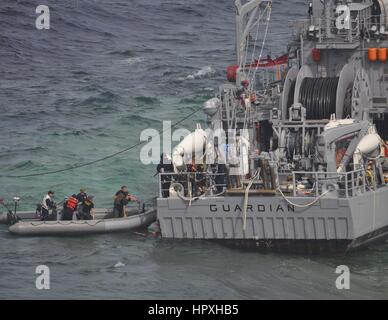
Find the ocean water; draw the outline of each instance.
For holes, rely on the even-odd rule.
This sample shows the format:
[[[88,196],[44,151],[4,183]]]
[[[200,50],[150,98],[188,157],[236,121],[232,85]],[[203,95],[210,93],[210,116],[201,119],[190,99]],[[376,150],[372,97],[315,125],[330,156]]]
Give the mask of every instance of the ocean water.
[[[110,206],[114,192],[124,183],[144,201],[157,195],[157,183],[154,166],[144,165],[139,158],[140,147],[103,162],[77,170],[50,175],[25,178],[11,178],[6,176],[24,175],[61,169],[95,160],[118,151],[138,142],[141,131],[147,128],[160,129],[163,120],[175,122],[199,108],[203,102],[212,97],[225,79],[225,68],[234,62],[234,6],[232,0],[46,0],[51,16],[51,30],[35,29],[36,7],[42,3],[38,0],[0,0],[0,196],[8,200],[17,195],[21,197],[21,209],[33,209],[47,190],[54,189],[58,201],[84,187],[95,196],[97,206]],[[171,242],[141,234],[91,236],[80,238],[12,238],[4,226],[0,226],[0,298],[33,299],[47,298],[58,299],[80,298],[183,299],[301,299],[305,298],[326,299],[388,298],[388,245],[377,246],[346,256],[316,257],[255,253],[235,250],[208,242]],[[274,55],[283,53],[290,36],[289,21],[303,17],[307,10],[307,1],[274,1],[272,18],[265,52]],[[35,267],[46,264],[51,270],[51,290],[39,291],[35,288]],[[342,291],[335,288],[336,268],[346,264],[351,270],[351,289]],[[192,130],[196,123],[205,120],[200,111],[181,125]]]

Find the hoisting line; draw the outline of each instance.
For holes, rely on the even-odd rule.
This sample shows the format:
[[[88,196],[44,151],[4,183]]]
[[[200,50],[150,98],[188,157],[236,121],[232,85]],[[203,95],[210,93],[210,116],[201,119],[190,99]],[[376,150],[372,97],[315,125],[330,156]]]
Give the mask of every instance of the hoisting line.
[[[22,175],[1,175],[0,177],[5,178],[23,178],[30,177],[41,176],[59,173],[63,172],[70,171],[88,166],[110,159],[119,155],[127,152],[148,142],[149,141],[141,141],[133,145],[128,147],[124,149],[104,157],[88,162],[79,165],[75,165],[69,168],[51,171],[32,174]],[[191,117],[202,109],[197,109],[171,126],[171,128],[174,128],[183,122]],[[167,127],[167,129],[159,131],[158,134],[159,135],[163,134],[166,131],[171,129]],[[158,135],[155,135],[150,137],[153,138]]]
[[[245,190],[243,208],[243,231],[247,230],[246,229],[247,211],[249,194],[250,188],[251,188],[253,184],[255,179],[256,179],[260,176],[261,168],[259,168],[256,172],[254,176],[253,176]]]

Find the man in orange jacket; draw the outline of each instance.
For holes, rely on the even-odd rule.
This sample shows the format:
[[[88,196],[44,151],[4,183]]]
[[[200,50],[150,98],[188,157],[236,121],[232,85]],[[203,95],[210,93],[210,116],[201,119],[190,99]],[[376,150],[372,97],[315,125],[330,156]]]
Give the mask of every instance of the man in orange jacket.
[[[73,215],[75,210],[76,211],[78,204],[77,195],[73,194],[70,198],[68,198],[64,206],[64,210],[62,216],[62,220],[66,220],[68,221],[73,220]]]

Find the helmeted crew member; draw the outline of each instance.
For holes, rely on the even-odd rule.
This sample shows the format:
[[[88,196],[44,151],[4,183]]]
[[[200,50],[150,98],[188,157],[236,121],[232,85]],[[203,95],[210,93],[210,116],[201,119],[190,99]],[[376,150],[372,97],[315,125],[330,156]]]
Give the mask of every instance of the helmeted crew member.
[[[128,188],[126,186],[122,186],[120,190],[115,194],[114,200],[113,211],[111,216],[109,217],[114,218],[121,218],[125,216],[125,207],[130,201],[134,201],[139,202],[137,198],[129,194]]]
[[[62,220],[64,220],[68,221],[73,220],[73,215],[77,208],[78,203],[77,196],[78,195],[73,194],[66,202],[62,217]]]
[[[48,191],[48,193],[44,196],[41,206],[42,206],[41,213],[41,219],[42,221],[46,221],[49,220],[50,217],[49,210],[51,210],[55,209],[55,204],[53,200],[54,194],[54,192],[52,191]]]
[[[78,202],[81,203],[86,200],[87,196],[86,190],[82,188],[81,188],[79,193],[76,198],[77,198]]]
[[[93,213],[94,205],[93,201],[94,197],[92,195],[88,195],[84,201],[83,201],[79,207],[79,209],[78,216],[80,220],[92,220],[93,218]]]
[[[115,197],[120,196],[127,196],[129,193],[127,186],[122,186],[119,191],[118,190],[115,194]]]

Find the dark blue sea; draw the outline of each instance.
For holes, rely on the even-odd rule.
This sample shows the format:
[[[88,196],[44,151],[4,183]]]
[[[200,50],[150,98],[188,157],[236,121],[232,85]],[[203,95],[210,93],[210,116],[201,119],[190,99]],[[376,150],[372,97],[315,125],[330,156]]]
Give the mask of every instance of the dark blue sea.
[[[110,206],[115,192],[124,184],[144,201],[157,195],[157,181],[154,166],[145,165],[139,160],[140,147],[101,162],[75,170],[49,175],[21,178],[8,177],[58,170],[102,158],[139,142],[140,133],[147,128],[161,129],[163,119],[175,122],[201,107],[202,103],[214,95],[225,78],[226,67],[235,62],[234,37],[234,4],[231,0],[0,0],[0,196],[10,202],[15,195],[21,197],[20,209],[33,210],[48,189],[55,190],[57,202],[84,187],[94,196],[98,207]],[[353,299],[388,298],[388,245],[373,247],[348,256],[317,257],[254,253],[235,250],[207,242],[179,242],[161,240],[150,235],[135,234],[94,236],[82,238],[18,238],[10,236],[5,226],[0,226],[0,299],[72,299],[76,298],[127,299]],[[275,1],[265,54],[279,55],[285,52],[287,43],[291,38],[290,21],[304,17],[307,11],[307,1]],[[38,291],[35,286],[35,267],[46,264],[51,270],[51,290]],[[335,268],[340,265],[347,265],[351,272],[351,290],[337,290]],[[36,7],[43,4],[50,8],[50,30],[39,30],[35,28]],[[204,117],[200,111],[180,126],[192,130],[197,122],[203,122]]]

